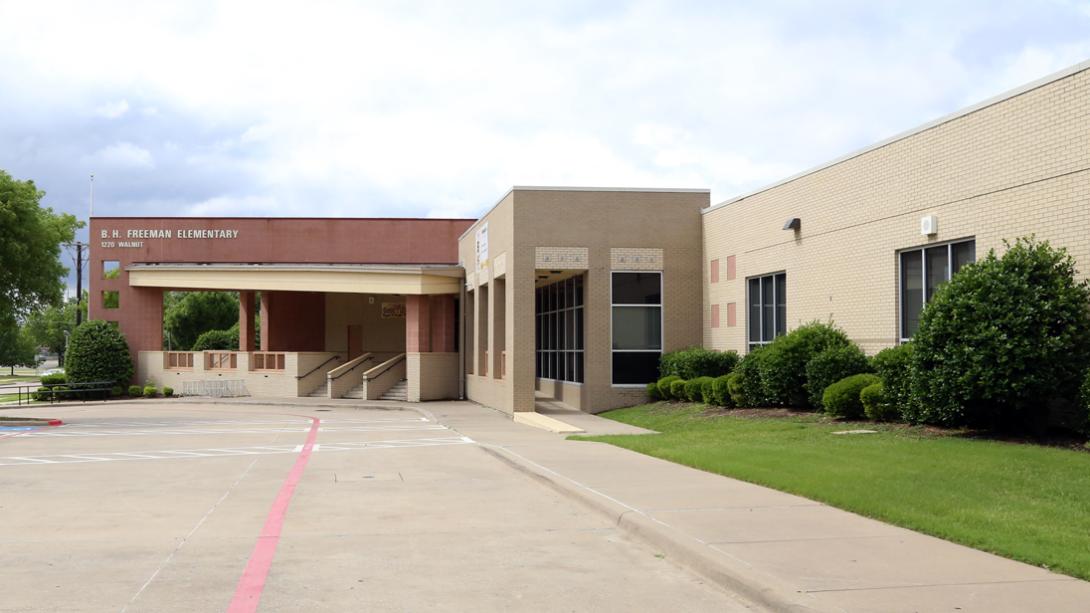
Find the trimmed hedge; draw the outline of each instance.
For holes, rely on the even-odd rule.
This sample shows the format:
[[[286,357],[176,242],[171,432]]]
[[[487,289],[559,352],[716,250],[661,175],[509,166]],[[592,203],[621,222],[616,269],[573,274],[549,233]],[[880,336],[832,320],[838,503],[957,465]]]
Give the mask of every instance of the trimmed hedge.
[[[727,351],[723,352],[696,347],[692,347],[681,350],[665,353],[660,357],[660,372],[662,376],[674,375],[684,379],[689,380],[704,376],[714,377],[727,374],[733,370],[740,360],[739,355],[733,351]]]
[[[157,397],[158,393],[158,389],[153,385],[146,385],[143,389],[143,394],[145,397],[152,398]]]
[[[694,379],[686,381],[684,387],[684,399],[690,402],[703,402],[703,387],[706,382],[710,382],[713,378],[704,376],[705,377],[698,377]]]
[[[823,403],[826,413],[832,416],[850,419],[858,419],[864,415],[864,409],[861,399],[861,393],[863,389],[876,383],[880,383],[881,379],[876,374],[864,373],[850,376],[831,385],[826,389],[823,398]]]
[[[686,397],[686,381],[680,379],[672,381],[669,385],[670,393],[670,399],[675,400],[684,400]]]
[[[168,386],[164,386],[162,389],[162,393],[164,397],[172,397],[174,394],[174,389]]]
[[[899,413],[895,407],[885,400],[884,385],[881,381],[867,386],[860,391],[860,400],[863,406],[864,412],[867,418],[877,421],[893,421],[899,418]]]
[[[127,385],[133,377],[133,366],[129,349],[124,337],[116,327],[105,321],[94,320],[84,322],[72,332],[65,357],[65,369],[68,383],[109,381],[117,385]]]
[[[659,398],[663,400],[669,400],[674,398],[671,389],[671,384],[675,381],[681,380],[681,378],[675,375],[671,375],[659,379],[655,384]]]
[[[810,405],[816,408],[823,408],[822,398],[825,390],[828,386],[849,376],[870,371],[870,366],[866,356],[860,348],[853,343],[845,345],[829,347],[816,355],[805,365],[806,381],[806,388]]]
[[[135,398],[141,397],[143,394],[143,387],[136,385],[130,385],[128,388],[128,396]]]
[[[1086,433],[1090,432],[1090,370],[1088,370],[1084,379],[1080,392],[1080,407],[1083,420],[1083,432]]]
[[[803,408],[812,407],[806,387],[806,367],[810,360],[826,349],[851,345],[846,334],[834,325],[815,321],[801,326],[782,336],[778,337],[763,349],[764,354],[758,367],[765,400],[774,405]]]
[[[1076,280],[1075,261],[1065,250],[1031,238],[1018,238],[1000,258],[992,249],[985,258],[962,269],[938,290],[922,313],[919,331],[913,339],[912,394],[919,407],[919,421],[947,426],[968,426],[1010,431],[1041,432],[1051,426],[1082,430],[1086,420],[1075,418],[1079,388],[1090,364],[1090,280]]]
[[[721,407],[730,408],[734,406],[729,390],[729,381],[734,373],[730,375],[724,375],[714,378],[710,385],[710,397],[704,399],[706,403]]]
[[[913,423],[918,422],[919,412],[912,398],[911,391],[912,374],[911,369],[911,360],[914,346],[910,341],[878,352],[871,360],[871,364],[875,372],[881,377],[883,384],[883,400],[887,407],[888,412],[895,413],[887,418],[894,419],[900,418]]]
[[[648,395],[649,400],[653,401],[657,401],[662,399],[658,391],[658,385],[654,382],[646,384],[646,388]]]
[[[762,362],[766,353],[766,348],[757,348],[744,356],[732,375],[737,375],[736,381],[730,391],[734,406],[751,408],[763,406],[767,404],[760,372]]]
[[[742,379],[742,374],[737,370],[726,377],[726,386],[731,405],[735,407],[740,406],[746,406],[739,404],[739,400],[744,398],[744,394],[741,387]]]
[[[196,339],[190,351],[219,350],[238,350],[239,346],[239,328],[237,324],[226,330],[208,330],[200,334]]]
[[[63,384],[67,383],[67,376],[63,373],[56,373],[54,374],[44,375],[40,377],[40,384],[45,385]]]

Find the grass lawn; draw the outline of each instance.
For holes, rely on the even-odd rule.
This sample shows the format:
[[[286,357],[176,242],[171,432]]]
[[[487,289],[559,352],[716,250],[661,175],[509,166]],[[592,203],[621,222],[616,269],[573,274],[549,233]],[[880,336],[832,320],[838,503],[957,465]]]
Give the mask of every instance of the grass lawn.
[[[703,405],[675,405],[660,403],[610,411],[601,416],[661,432],[656,435],[623,435],[572,438],[605,442],[657,457],[799,495],[877,519],[1078,577],[1090,580],[1090,453],[1067,449],[975,439],[907,426],[835,423],[815,414],[764,417],[706,414]],[[830,433],[858,427],[880,430],[878,434],[834,435]]]

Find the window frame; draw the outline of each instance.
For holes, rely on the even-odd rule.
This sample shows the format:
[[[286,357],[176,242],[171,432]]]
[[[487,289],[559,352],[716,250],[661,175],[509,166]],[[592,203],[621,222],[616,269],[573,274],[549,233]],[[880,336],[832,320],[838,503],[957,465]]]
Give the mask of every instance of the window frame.
[[[587,274],[582,273],[541,286],[535,286],[535,363],[535,379],[545,381],[581,386],[585,382],[586,350],[585,332],[586,322],[586,298]],[[568,348],[566,335],[569,321],[572,329],[572,344],[581,348]],[[541,340],[551,336],[550,349],[543,349]],[[572,364],[568,364],[567,357],[569,353],[574,354]],[[570,296],[568,288],[558,287],[571,282]],[[565,377],[569,369],[573,374],[572,380]],[[576,291],[576,278],[581,286]],[[558,324],[564,322],[563,330]],[[550,376],[541,376],[547,371]],[[556,373],[565,373],[557,378]],[[554,361],[557,367],[553,368]]]
[[[787,333],[787,304],[785,299],[783,304],[784,312],[783,330],[777,331],[777,316],[776,311],[778,304],[778,298],[776,278],[782,275],[784,288],[786,290],[786,279],[787,273],[786,268],[773,272],[750,276],[745,278],[746,298],[745,306],[746,312],[745,330],[746,352],[751,352],[758,348],[766,346],[778,337]],[[758,280],[761,286],[765,278],[772,279],[772,295],[773,327],[771,340],[752,341],[750,337],[751,331],[750,311],[752,306],[752,296],[750,288],[751,281]],[[765,305],[763,301],[763,296],[760,296],[761,303],[758,309],[759,318],[757,326],[762,338],[764,334],[764,315]]]
[[[973,243],[973,263],[977,262],[976,253],[975,236],[969,236],[945,241],[939,241],[897,250],[894,253],[896,273],[895,277],[897,314],[895,320],[897,344],[903,344],[911,341],[911,336],[905,337],[904,306],[904,300],[902,272],[903,268],[902,261],[903,255],[907,253],[920,252],[921,266],[921,294],[923,298],[922,310],[929,302],[927,295],[927,276],[928,270],[926,252],[930,248],[946,247],[946,267],[950,274],[945,279],[943,283],[949,282],[953,275],[953,246],[968,243]]]
[[[614,321],[613,310],[617,307],[627,308],[631,307],[648,308],[659,308],[659,348],[656,352],[661,356],[664,352],[666,340],[664,321],[665,308],[664,275],[662,270],[645,270],[615,269],[609,271],[609,334],[608,338],[609,346],[609,370],[610,386],[614,388],[627,389],[646,388],[647,383],[614,383],[613,353],[655,353],[655,350],[639,349],[613,349],[613,343]],[[657,274],[659,281],[659,302],[655,304],[614,303],[614,274],[632,274]]]

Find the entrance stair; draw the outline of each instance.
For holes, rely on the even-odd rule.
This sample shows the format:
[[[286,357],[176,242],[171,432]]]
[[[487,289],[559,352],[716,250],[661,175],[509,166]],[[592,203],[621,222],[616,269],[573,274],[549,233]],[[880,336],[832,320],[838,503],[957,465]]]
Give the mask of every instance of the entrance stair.
[[[407,400],[407,379],[402,379],[389,388],[380,398],[380,400],[405,401]]]

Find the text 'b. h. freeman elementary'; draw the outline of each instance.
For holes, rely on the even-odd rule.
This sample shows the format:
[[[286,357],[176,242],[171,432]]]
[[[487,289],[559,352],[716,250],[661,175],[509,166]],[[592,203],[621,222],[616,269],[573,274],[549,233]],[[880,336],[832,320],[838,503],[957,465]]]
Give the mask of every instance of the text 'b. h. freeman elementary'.
[[[115,322],[127,338],[137,366],[136,379],[185,391],[230,386],[239,393],[259,396],[429,400],[463,397],[508,412],[532,411],[542,395],[591,413],[643,401],[662,352],[696,345],[745,352],[804,322],[830,319],[870,353],[912,338],[925,303],[950,276],[1005,240],[1032,234],[1069,250],[1084,277],[1090,270],[1090,62],[1086,62],[749,194],[712,206],[708,189],[513,187],[480,219],[185,218],[91,217],[91,318]],[[163,294],[170,291],[239,291],[240,351],[169,351],[163,341]]]

